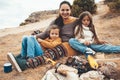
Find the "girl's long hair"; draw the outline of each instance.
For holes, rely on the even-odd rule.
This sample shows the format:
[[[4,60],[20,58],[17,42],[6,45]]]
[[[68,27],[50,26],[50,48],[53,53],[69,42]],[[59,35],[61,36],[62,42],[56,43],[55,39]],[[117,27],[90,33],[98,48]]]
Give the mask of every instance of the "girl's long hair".
[[[95,41],[95,43],[99,43],[99,40],[96,33],[94,25],[92,19],[92,14],[91,16],[90,12],[86,11],[84,12],[79,15],[78,26],[79,26],[75,34],[75,35],[79,35],[78,34],[83,38],[85,37],[81,35],[83,34],[82,20],[85,16],[88,16],[90,20],[90,24],[88,25],[90,29],[90,32],[91,30],[94,36],[93,37]],[[79,33],[80,30],[80,35]]]
[[[58,25],[60,29],[61,28],[64,26],[63,19],[61,15],[59,15],[55,20],[54,24]],[[63,4],[67,4],[70,8],[71,10],[72,8],[71,4],[67,1],[63,1],[60,3],[59,10]]]

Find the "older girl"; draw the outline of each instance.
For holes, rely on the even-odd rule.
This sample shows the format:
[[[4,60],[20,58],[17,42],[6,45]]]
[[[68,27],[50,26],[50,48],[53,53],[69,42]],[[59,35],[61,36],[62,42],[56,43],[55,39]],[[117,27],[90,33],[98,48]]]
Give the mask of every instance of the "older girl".
[[[110,45],[103,41],[99,41],[99,40],[96,33],[93,23],[92,19],[92,15],[88,12],[86,11],[82,13],[81,13],[79,17],[79,21],[77,22],[79,22],[75,29],[74,34],[75,32],[75,38],[71,38],[69,41],[69,42],[71,46],[72,47],[78,51],[84,53],[88,59],[89,62],[92,68],[97,68],[98,66],[96,62],[94,60],[92,56],[89,55],[93,55],[97,52],[112,53],[119,53],[120,51],[120,46],[116,46]]]

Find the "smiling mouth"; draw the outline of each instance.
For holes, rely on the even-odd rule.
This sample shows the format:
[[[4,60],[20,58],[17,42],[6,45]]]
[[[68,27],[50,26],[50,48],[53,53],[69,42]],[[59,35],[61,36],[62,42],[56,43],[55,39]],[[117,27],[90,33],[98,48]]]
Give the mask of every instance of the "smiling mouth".
[[[65,16],[69,16],[67,15],[62,15]]]

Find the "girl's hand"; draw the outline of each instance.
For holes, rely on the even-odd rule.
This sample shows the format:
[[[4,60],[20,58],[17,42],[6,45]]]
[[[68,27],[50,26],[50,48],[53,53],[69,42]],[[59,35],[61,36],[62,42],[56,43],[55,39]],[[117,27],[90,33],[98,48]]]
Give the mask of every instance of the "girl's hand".
[[[90,41],[86,41],[85,40],[84,45],[88,45],[87,46],[91,44]]]
[[[109,42],[104,41],[100,41],[99,40],[100,44],[105,44]]]
[[[39,38],[38,39],[37,38],[38,42],[42,42],[43,40]]]

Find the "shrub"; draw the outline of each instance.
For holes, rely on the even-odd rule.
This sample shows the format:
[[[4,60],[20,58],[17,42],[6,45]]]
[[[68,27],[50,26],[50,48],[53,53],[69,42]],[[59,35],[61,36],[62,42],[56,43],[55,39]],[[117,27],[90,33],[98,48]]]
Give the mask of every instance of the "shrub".
[[[73,14],[72,15],[76,17],[78,17],[80,13],[84,11],[88,11],[93,14],[94,13],[96,12],[97,7],[94,1],[95,0],[74,0],[72,10]]]

